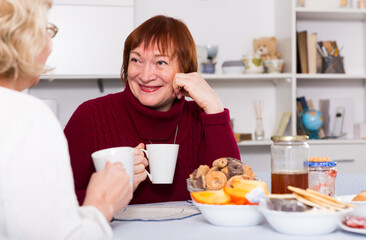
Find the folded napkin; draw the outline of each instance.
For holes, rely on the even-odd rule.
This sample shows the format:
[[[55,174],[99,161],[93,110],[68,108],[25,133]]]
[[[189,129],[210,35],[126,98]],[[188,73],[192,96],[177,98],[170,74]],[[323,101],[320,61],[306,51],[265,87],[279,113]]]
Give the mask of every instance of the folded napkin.
[[[144,204],[130,205],[123,209],[117,212],[114,217],[114,220],[123,221],[166,221],[183,219],[194,216],[200,214],[200,211],[192,203],[188,202],[169,202],[165,203],[160,203]]]

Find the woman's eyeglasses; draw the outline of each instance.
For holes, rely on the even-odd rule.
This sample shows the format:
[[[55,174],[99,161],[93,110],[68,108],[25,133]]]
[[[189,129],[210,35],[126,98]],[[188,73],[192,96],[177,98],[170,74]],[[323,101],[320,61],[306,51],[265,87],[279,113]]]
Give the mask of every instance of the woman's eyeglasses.
[[[58,31],[58,30],[57,26],[51,23],[47,23],[47,25],[46,29],[50,37],[53,38],[55,37]]]

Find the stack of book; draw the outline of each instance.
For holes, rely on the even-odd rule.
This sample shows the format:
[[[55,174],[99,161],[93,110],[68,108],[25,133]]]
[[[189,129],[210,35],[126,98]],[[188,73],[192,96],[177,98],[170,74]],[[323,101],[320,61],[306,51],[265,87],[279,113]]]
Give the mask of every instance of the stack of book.
[[[309,74],[324,73],[323,63],[323,59],[330,57],[336,58],[340,57],[339,53],[339,49],[335,41],[318,41],[316,33],[308,34],[307,31],[297,32],[297,73]],[[344,73],[343,65],[334,68],[334,73]]]

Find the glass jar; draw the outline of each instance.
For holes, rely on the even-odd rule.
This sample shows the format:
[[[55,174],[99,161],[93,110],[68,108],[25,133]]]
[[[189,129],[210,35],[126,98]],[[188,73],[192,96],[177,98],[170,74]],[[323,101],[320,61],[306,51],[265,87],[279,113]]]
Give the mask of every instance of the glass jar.
[[[308,147],[307,141],[309,138],[305,134],[300,136],[273,136],[271,139],[273,142],[271,146],[271,192],[274,194],[278,194],[293,193],[287,189],[288,186],[292,186],[304,189],[308,188]]]
[[[335,195],[335,189],[337,172],[336,167],[336,162],[309,162],[309,188],[329,196],[334,197]]]

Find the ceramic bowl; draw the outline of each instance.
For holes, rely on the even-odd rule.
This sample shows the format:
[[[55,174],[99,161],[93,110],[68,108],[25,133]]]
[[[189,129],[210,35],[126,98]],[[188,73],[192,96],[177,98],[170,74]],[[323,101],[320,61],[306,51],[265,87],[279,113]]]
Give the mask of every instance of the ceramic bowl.
[[[284,69],[284,61],[281,59],[276,59],[274,60],[266,60],[263,62],[264,70],[265,73],[282,73]]]
[[[259,206],[259,210],[265,217],[265,218],[272,228],[281,233],[295,235],[319,235],[331,233],[337,229],[339,223],[352,209],[347,209],[342,211],[334,212],[326,212],[314,209],[306,212],[289,212],[272,210],[268,209],[265,202],[261,202]]]
[[[260,213],[258,209],[258,205],[233,205],[229,204],[223,205],[209,204],[199,203],[192,199],[192,201],[198,208],[204,217],[209,223],[217,226],[234,227],[242,227],[258,225],[262,223],[265,217]],[[187,188],[189,192],[206,191],[205,189],[195,188],[192,184],[191,180],[187,178]]]
[[[243,74],[245,71],[245,66],[243,62],[244,61],[238,60],[240,61],[225,61],[222,65],[222,70],[224,74]]]
[[[262,213],[258,211],[258,205],[222,205],[206,204],[198,203],[193,200],[193,202],[198,208],[204,217],[209,223],[217,226],[234,227],[245,227],[258,225],[262,223],[264,219]]]
[[[352,201],[352,199],[357,195],[346,195],[344,196],[340,196],[337,198],[341,201],[349,203],[356,206],[352,212],[351,213],[352,215],[356,215],[366,217],[366,201]]]

